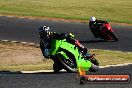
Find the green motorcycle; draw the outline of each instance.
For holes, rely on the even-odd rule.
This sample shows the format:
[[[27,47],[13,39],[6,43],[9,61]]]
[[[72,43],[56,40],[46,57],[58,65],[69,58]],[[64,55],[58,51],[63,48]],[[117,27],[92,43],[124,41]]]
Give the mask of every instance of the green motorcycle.
[[[86,58],[76,45],[71,43],[66,40],[68,39],[52,39],[51,37],[50,42],[50,46],[49,55],[48,57],[44,54],[46,53],[44,52],[47,46],[46,44],[47,44],[45,40],[45,39],[46,37],[49,37],[49,35],[47,36],[46,35],[44,39],[43,37],[42,39],[40,36],[41,41],[40,39],[40,46],[42,53],[45,58],[48,58],[52,59],[54,61],[53,68],[54,72],[57,73],[61,70],[64,69],[68,72],[77,72],[80,67],[84,69],[82,70],[89,71],[93,71],[91,72],[95,71],[94,72],[98,70],[99,69],[98,65],[99,67],[99,63],[98,62],[90,53],[89,56],[91,55],[93,57],[91,57],[88,59]]]

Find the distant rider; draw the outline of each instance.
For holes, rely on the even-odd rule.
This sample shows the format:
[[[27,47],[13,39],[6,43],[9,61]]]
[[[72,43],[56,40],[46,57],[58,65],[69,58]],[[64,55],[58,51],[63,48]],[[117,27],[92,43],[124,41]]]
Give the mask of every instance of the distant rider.
[[[75,45],[82,51],[84,51],[81,53],[85,54],[86,57],[89,58],[92,56],[89,56],[87,52],[87,48],[83,46],[83,45],[78,42],[78,40],[77,40],[73,37],[75,36],[70,33],[69,34],[61,33],[51,32],[49,31],[49,27],[48,26],[44,26],[39,28],[39,34],[42,41],[43,39],[46,43],[46,48],[44,52],[48,58],[49,55],[50,45],[52,39],[65,39],[70,43]]]
[[[100,31],[103,27],[103,23],[107,23],[107,21],[99,20],[94,17],[90,17],[89,22],[89,26],[92,33],[93,33],[95,38],[99,37],[99,33]]]

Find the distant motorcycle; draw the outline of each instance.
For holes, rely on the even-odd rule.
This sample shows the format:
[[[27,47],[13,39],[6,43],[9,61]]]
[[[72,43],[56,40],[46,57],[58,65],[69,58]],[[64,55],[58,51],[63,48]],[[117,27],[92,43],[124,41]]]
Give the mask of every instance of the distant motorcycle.
[[[100,31],[101,32],[98,32],[99,37],[102,39],[107,40],[111,40],[118,41],[118,37],[115,35],[113,30],[111,26],[107,23],[103,23],[102,25],[103,25]]]
[[[84,68],[85,71],[90,71],[94,72],[98,70],[99,63],[98,62],[94,57],[95,56],[91,56],[89,60],[87,59],[86,58],[79,49],[76,45],[70,43],[65,39],[51,39],[51,43],[50,44],[51,48],[49,52],[50,56],[50,60],[51,58],[54,62],[53,67],[54,72],[57,73],[62,69],[64,69],[68,72],[77,72],[79,67]],[[42,39],[40,39],[40,46],[42,53],[45,58],[47,58],[44,51],[45,51],[46,43],[45,38],[47,37],[51,36],[50,35],[48,36],[43,36],[44,38]]]

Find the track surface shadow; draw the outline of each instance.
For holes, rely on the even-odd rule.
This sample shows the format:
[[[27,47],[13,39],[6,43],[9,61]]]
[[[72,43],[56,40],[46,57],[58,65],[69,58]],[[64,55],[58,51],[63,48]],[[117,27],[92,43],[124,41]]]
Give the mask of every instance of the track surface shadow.
[[[81,43],[96,43],[109,42],[116,42],[113,40],[89,40],[87,41],[78,41]]]
[[[0,74],[22,74],[22,72],[20,71],[0,71]]]
[[[41,72],[29,73],[23,73],[20,71],[0,71],[0,74],[62,74],[67,73],[69,72],[63,72],[65,71],[57,73],[51,72]],[[70,74],[71,73],[69,73],[69,74]]]

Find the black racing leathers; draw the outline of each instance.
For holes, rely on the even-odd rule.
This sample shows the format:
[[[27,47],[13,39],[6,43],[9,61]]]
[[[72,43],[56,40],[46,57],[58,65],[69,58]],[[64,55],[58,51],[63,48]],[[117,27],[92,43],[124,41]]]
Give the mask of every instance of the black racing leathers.
[[[78,40],[77,40],[73,37],[68,34],[62,33],[50,32],[44,39],[44,40],[47,44],[46,43],[47,47],[45,48],[50,49],[51,47],[50,46],[52,38],[53,39],[66,39],[67,41],[68,42],[75,45],[80,49],[78,50],[85,52],[86,53],[87,52],[87,48],[83,46],[83,45],[78,42]]]

